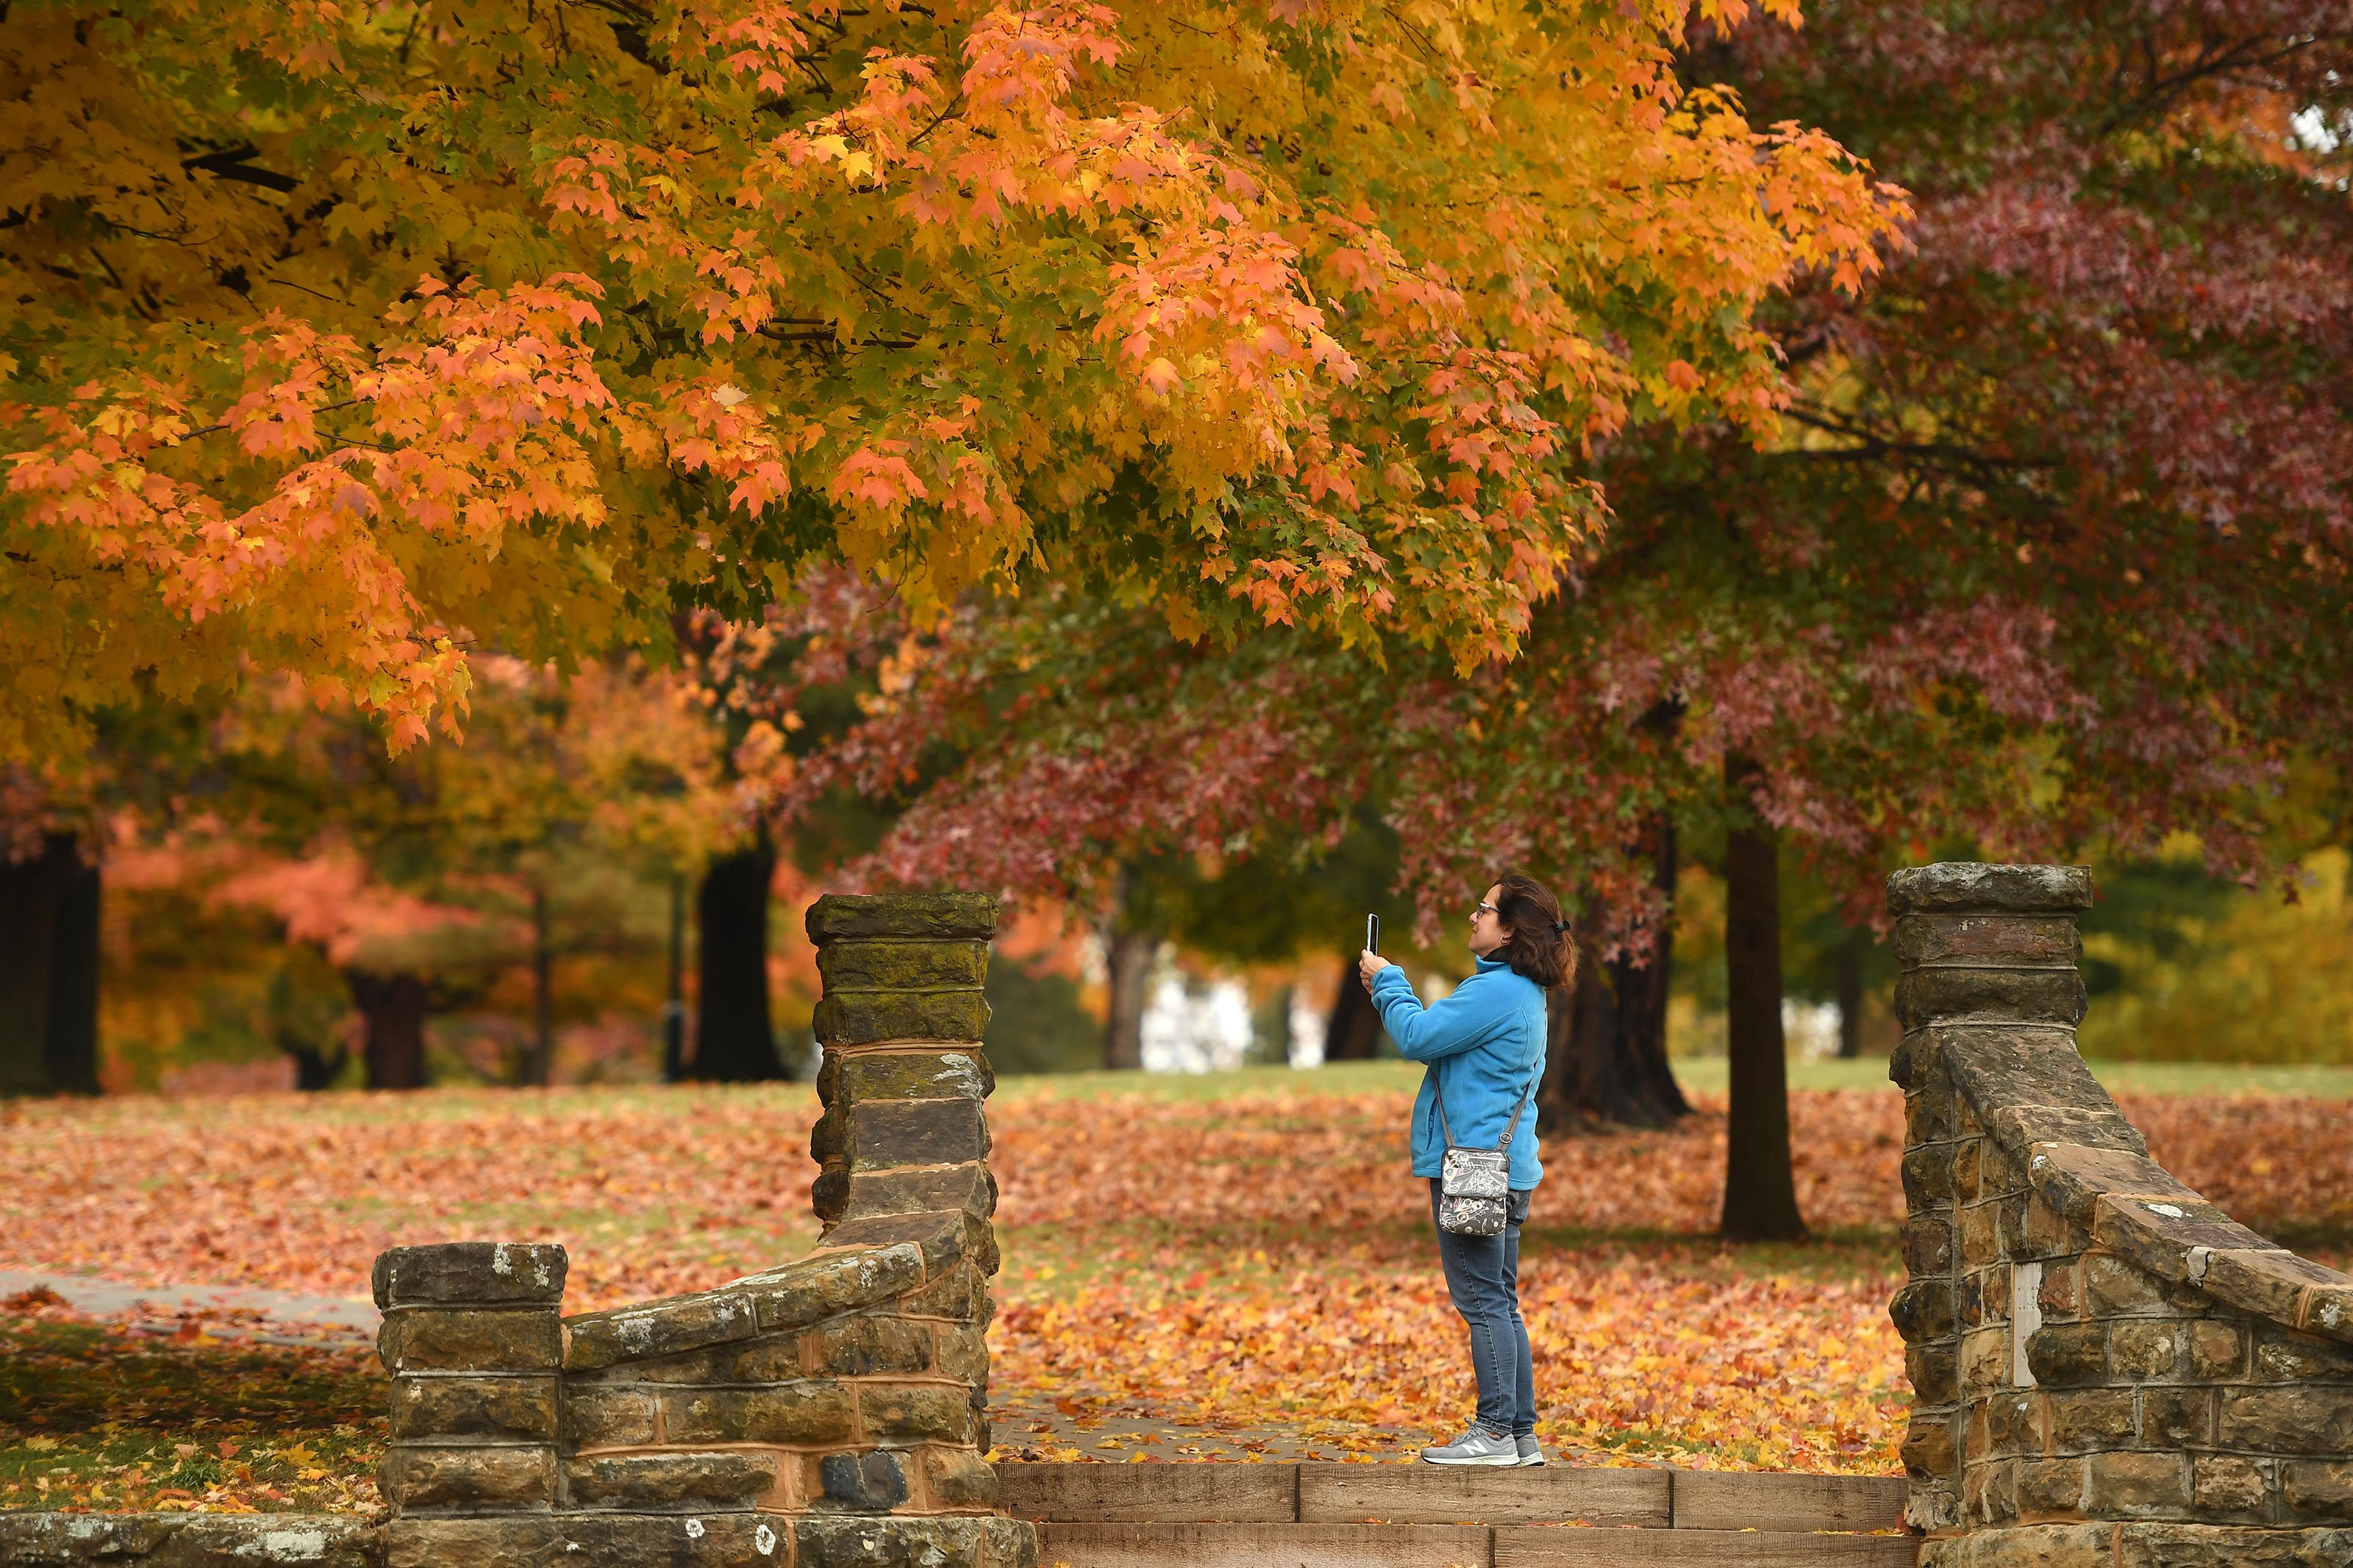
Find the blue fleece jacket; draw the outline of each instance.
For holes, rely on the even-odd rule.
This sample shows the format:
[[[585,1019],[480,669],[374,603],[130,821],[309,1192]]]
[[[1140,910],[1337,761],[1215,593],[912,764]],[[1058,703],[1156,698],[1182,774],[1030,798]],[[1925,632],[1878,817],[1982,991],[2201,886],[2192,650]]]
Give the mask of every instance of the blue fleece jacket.
[[[1475,972],[1449,995],[1425,1008],[1399,967],[1391,964],[1377,973],[1369,994],[1401,1056],[1430,1065],[1414,1108],[1411,1142],[1412,1173],[1418,1177],[1438,1176],[1446,1143],[1440,1126],[1436,1092],[1443,1092],[1447,1121],[1458,1146],[1493,1148],[1503,1136],[1514,1107],[1542,1067],[1546,1040],[1546,1000],[1541,988],[1500,960],[1478,959]],[[1509,1148],[1511,1188],[1532,1189],[1542,1180],[1532,1096]]]

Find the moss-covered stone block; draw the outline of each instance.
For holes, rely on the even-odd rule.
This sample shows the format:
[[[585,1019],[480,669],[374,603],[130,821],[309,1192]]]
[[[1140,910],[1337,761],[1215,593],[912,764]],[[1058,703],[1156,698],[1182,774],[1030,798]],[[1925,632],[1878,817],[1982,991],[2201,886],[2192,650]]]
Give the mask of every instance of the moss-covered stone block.
[[[517,1441],[554,1441],[557,1435],[557,1378],[553,1373],[526,1376],[405,1377],[396,1380],[391,1401],[389,1435],[396,1443],[431,1437],[462,1437]]]
[[[827,991],[876,991],[980,986],[984,983],[990,952],[986,941],[869,940],[829,940],[817,951],[819,973]]]
[[[812,1026],[818,1040],[830,1046],[849,1046],[897,1040],[979,1042],[984,1037],[991,1012],[978,989],[930,992],[830,993],[821,997],[813,1012]]]
[[[565,1347],[556,1312],[542,1309],[450,1309],[433,1307],[404,1307],[387,1311],[378,1333],[379,1356],[387,1370],[396,1374],[415,1372],[526,1373],[555,1370],[561,1363]]]
[[[511,1511],[550,1509],[555,1501],[555,1453],[550,1446],[435,1446],[392,1447],[378,1466],[378,1484],[385,1500],[395,1510],[434,1510]]]
[[[582,1456],[566,1461],[565,1468],[566,1496],[572,1508],[636,1511],[685,1511],[708,1509],[749,1509],[776,1489],[779,1455],[746,1450],[708,1450]]]
[[[841,940],[895,938],[938,942],[970,941],[986,942],[995,935],[999,911],[997,901],[988,895],[970,892],[866,895],[826,894],[808,909],[804,926],[811,942],[821,946]]]

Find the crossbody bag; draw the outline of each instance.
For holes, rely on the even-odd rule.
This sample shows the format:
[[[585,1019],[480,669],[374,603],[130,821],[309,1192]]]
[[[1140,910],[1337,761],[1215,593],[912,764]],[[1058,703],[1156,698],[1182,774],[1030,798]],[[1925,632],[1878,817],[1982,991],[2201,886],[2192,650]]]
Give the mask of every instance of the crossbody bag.
[[[1500,1236],[1506,1226],[1509,1189],[1509,1146],[1544,1066],[1540,1058],[1535,1074],[1520,1098],[1501,1141],[1493,1149],[1458,1147],[1451,1134],[1435,1064],[1430,1068],[1431,1084],[1446,1143],[1441,1166],[1437,1219],[1440,1230],[1452,1234],[1483,1237]]]

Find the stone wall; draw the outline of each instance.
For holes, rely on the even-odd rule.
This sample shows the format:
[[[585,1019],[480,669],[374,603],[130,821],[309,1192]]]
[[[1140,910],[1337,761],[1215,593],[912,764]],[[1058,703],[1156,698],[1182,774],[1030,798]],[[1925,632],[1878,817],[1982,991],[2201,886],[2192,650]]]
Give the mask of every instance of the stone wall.
[[[1902,1455],[1912,1481],[1909,1520],[1929,1534],[1920,1561],[1931,1568],[2125,1568],[2147,1565],[2353,1564],[2353,1279],[2298,1258],[2235,1223],[2149,1160],[2145,1142],[2082,1062],[2073,1036],[2085,1006],[2075,916],[2092,901],[2089,873],[2078,868],[1943,864],[1897,872],[1887,887],[1902,973],[1896,1007],[1905,1033],[1890,1071],[1906,1093],[1907,1282],[1892,1305],[1916,1398]]]
[[[305,1568],[1037,1568],[1035,1527],[999,1514],[986,1415],[996,1197],[984,1105],[994,1081],[980,1044],[988,1012],[981,993],[997,906],[984,896],[821,898],[807,917],[825,989],[817,1014],[824,1111],[812,1136],[820,1245],[805,1258],[709,1291],[566,1318],[561,1312],[568,1258],[554,1245],[468,1242],[391,1249],[374,1267],[382,1358],[393,1379],[389,1447],[379,1473],[388,1521],[312,1516],[0,1515],[0,1564],[133,1563],[180,1568],[265,1563]],[[783,1158],[785,1151],[752,1149],[739,1158]]]
[[[560,1247],[471,1243],[395,1249],[375,1265],[384,1361],[395,1377],[391,1446],[381,1469],[394,1567],[537,1563],[791,1563],[811,1568],[922,1562],[936,1568],[1031,1568],[1037,1550],[1030,1525],[998,1516],[986,1412],[995,1194],[983,1104],[994,1083],[979,1045],[987,1015],[981,990],[996,914],[993,900],[947,895],[820,899],[807,919],[825,988],[817,1014],[824,1111],[812,1138],[821,1242],[807,1258],[706,1292],[566,1318],[560,1315],[566,1260]]]

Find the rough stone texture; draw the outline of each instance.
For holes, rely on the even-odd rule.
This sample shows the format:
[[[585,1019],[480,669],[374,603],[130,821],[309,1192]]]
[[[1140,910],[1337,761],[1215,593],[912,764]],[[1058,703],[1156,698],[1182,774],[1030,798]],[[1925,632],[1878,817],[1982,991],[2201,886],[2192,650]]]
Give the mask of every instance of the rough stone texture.
[[[513,1512],[549,1509],[555,1500],[555,1460],[554,1446],[531,1445],[393,1445],[378,1466],[379,1489],[397,1514],[429,1510]]]
[[[558,1382],[553,1375],[534,1377],[403,1377],[396,1386],[390,1415],[391,1436],[396,1442],[427,1436],[546,1443],[557,1438]]]
[[[749,1510],[777,1488],[779,1458],[774,1452],[707,1449],[588,1455],[566,1460],[565,1477],[568,1501],[574,1509],[606,1509],[635,1511]]]
[[[2083,1005],[2072,913],[2090,904],[2089,876],[2073,868],[1938,866],[1896,873],[1888,885],[1900,959],[1899,1012],[1907,1031],[1890,1068],[1906,1095],[1907,1282],[1890,1303],[1916,1394],[1902,1458],[1912,1479],[1908,1519],[1928,1535],[1920,1562],[1935,1568],[2036,1568],[2353,1563],[2353,1279],[2298,1258],[2242,1226],[2148,1159],[2146,1145],[2079,1058],[2073,1033]]]
[[[221,1568],[229,1564],[266,1564],[272,1568],[375,1568],[385,1560],[385,1531],[376,1522],[352,1515],[102,1514],[0,1512],[0,1563],[26,1568],[77,1568],[83,1564],[138,1564],[142,1568]]]
[[[2093,890],[2089,868],[1943,862],[1895,871],[1887,880],[1887,903],[1892,916],[1930,913],[1969,919],[2040,914],[2073,914],[2092,907]]]
[[[900,940],[830,941],[818,954],[820,976],[827,989],[871,991],[979,986],[985,978],[988,945],[981,941],[932,942]]]
[[[380,1475],[392,1511],[379,1555],[399,1566],[791,1562],[802,1568],[1036,1568],[1035,1530],[995,1514],[997,1479],[985,1459],[989,1279],[997,1268],[985,1101],[995,1081],[978,1045],[987,1013],[980,994],[997,907],[984,897],[821,899],[808,918],[826,985],[817,1028],[828,1046],[818,1088],[826,1108],[810,1147],[821,1168],[814,1203],[828,1229],[811,1255],[708,1291],[560,1319],[565,1258],[561,1247],[478,1243],[395,1249],[378,1260],[375,1288],[387,1313],[380,1350],[395,1378],[393,1439]]]
[[[560,1303],[568,1267],[564,1247],[551,1244],[460,1242],[417,1247],[396,1247],[378,1255],[371,1273],[375,1300],[380,1310],[400,1305],[472,1303]]]
[[[812,1028],[822,1044],[849,1046],[893,1041],[977,1041],[984,1036],[990,1011],[977,986],[964,989],[926,992],[829,994],[821,997],[813,1013]]]
[[[396,1308],[385,1314],[378,1337],[379,1356],[387,1370],[396,1375],[411,1373],[527,1373],[554,1371],[562,1362],[562,1333],[554,1308]]]
[[[963,940],[985,942],[994,936],[998,914],[997,900],[984,893],[890,895],[823,895],[809,908],[804,923],[810,941],[821,950],[838,942],[869,937],[933,942]]]

